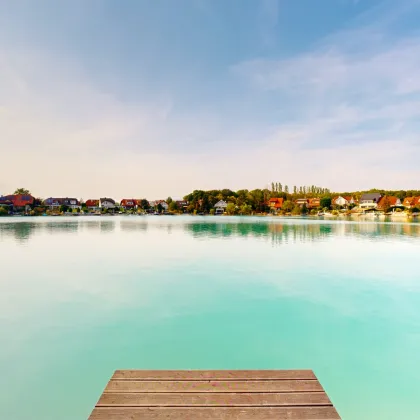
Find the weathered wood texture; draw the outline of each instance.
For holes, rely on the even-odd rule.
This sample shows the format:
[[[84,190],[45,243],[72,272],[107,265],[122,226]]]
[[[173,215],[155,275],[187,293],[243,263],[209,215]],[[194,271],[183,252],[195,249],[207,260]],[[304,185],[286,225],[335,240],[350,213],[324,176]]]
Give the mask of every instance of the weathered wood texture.
[[[162,419],[177,420],[185,419],[194,420],[269,420],[287,419],[306,420],[341,419],[312,371],[308,370],[282,371],[266,370],[238,371],[166,371],[117,370],[109,382],[88,420],[150,420],[158,420]]]

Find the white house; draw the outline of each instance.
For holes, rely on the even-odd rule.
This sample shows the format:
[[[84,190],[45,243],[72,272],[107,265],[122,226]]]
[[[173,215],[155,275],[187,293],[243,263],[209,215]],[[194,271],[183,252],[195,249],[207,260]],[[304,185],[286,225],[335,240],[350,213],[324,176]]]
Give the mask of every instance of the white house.
[[[381,198],[382,197],[380,193],[366,193],[368,194],[363,194],[360,199],[359,206],[361,208],[365,208],[363,209],[370,208],[376,208]]]
[[[100,198],[99,203],[99,207],[102,209],[115,209],[116,205],[114,200],[110,198]]]
[[[353,197],[351,196],[339,196],[334,198],[333,197],[332,204],[334,205],[342,207],[346,207],[352,204],[355,204],[355,201]]]
[[[223,200],[221,200],[217,202],[214,207],[215,209],[215,214],[222,214],[226,211],[227,205],[227,203]]]

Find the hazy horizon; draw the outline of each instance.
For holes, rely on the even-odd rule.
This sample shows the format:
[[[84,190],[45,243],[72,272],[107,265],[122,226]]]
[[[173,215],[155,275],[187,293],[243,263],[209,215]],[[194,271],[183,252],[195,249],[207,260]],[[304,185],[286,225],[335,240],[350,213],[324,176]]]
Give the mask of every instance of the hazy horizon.
[[[290,185],[320,185],[335,191],[359,191],[374,187],[388,189],[418,189],[420,176],[420,138],[418,133],[420,110],[420,37],[418,29],[420,0],[326,0],[322,2],[283,0],[248,1],[196,0],[112,1],[54,0],[9,2],[0,0],[0,150],[1,162],[0,193],[9,194],[19,187],[29,188],[36,196],[112,197],[161,198],[172,196],[181,197],[196,189],[250,189],[270,187],[272,181]]]

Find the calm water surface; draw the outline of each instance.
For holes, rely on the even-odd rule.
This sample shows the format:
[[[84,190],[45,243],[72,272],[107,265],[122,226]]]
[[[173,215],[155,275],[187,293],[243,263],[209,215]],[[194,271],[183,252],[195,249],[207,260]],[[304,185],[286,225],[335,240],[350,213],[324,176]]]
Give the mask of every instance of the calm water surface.
[[[0,418],[14,420],[69,420],[86,419],[114,370],[126,368],[168,369],[207,368],[313,368],[344,419],[420,419],[419,394],[420,354],[420,224],[397,224],[330,222],[304,220],[259,218],[125,216],[121,217],[49,218],[0,218]]]

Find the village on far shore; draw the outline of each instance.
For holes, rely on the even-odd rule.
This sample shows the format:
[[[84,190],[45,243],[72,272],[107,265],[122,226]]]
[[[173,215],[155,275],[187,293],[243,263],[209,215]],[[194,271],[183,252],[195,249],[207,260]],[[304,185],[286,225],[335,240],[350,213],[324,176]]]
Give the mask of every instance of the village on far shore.
[[[27,189],[19,188],[11,195],[0,195],[0,216],[59,216],[63,215],[86,216],[115,215],[119,214],[134,215],[171,215],[182,214],[205,215],[265,215],[329,217],[356,217],[379,218],[384,217],[411,218],[420,216],[420,191],[397,191],[373,190],[350,193],[332,193],[327,189],[314,186],[306,187],[293,187],[293,193],[279,183],[272,183],[272,189],[241,190],[233,191],[228,189],[204,191],[196,190],[182,198],[152,200],[132,198],[123,198],[118,202],[111,197],[91,198],[86,200],[69,197],[50,197],[45,199],[37,198]]]

